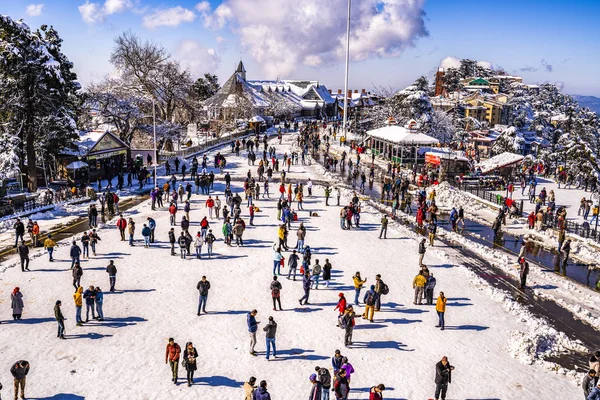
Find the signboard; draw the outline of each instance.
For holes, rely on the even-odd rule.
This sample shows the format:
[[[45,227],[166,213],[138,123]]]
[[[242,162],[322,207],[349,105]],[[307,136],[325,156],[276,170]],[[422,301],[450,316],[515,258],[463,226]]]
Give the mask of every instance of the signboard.
[[[126,149],[120,149],[122,150],[118,150],[101,154],[97,154],[88,156],[87,158],[88,160],[99,159],[103,159],[118,155],[124,154],[128,153]]]

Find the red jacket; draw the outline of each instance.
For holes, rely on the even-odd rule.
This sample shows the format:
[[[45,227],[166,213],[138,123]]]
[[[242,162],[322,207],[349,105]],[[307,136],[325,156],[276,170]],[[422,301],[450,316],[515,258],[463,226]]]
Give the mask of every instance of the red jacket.
[[[210,208],[214,207],[214,200],[211,198],[206,201],[206,206]]]
[[[369,399],[370,400],[382,400],[383,398],[381,393],[378,393],[374,391],[374,388],[371,388]]]
[[[345,312],[347,303],[345,297],[341,297],[335,309],[335,310],[339,310],[340,314],[342,314]]]
[[[207,219],[205,218],[201,221],[200,226],[203,228],[207,228],[209,224]]]
[[[285,189],[284,185],[280,185],[279,190],[280,193],[285,193]]]
[[[126,229],[127,225],[127,223],[126,219],[122,218],[120,218],[117,222],[117,227],[121,230],[122,230]]]
[[[177,210],[177,207],[175,205],[171,205],[169,208],[169,213],[173,215],[176,214]]]
[[[166,361],[178,361],[180,357],[180,353],[181,351],[180,346],[176,343],[172,344],[174,345],[168,344],[167,343],[166,349],[166,353],[165,357]]]

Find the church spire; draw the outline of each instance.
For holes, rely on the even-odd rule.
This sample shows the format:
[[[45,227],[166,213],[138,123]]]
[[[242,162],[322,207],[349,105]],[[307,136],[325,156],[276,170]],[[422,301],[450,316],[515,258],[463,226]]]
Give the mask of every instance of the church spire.
[[[240,61],[237,68],[235,72],[240,74],[241,77],[245,80],[246,80],[246,71],[242,61],[241,59]]]

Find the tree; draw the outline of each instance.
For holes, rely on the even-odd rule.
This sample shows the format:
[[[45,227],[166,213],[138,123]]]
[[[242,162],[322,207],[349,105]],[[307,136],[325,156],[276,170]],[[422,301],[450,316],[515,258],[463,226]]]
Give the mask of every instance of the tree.
[[[443,78],[447,93],[449,93],[461,90],[464,87],[461,83],[461,75],[459,71],[455,68],[449,68],[444,72],[444,76]]]
[[[199,101],[203,101],[211,97],[217,93],[220,87],[217,76],[213,74],[205,73],[203,78],[198,78],[191,88],[192,95]]]
[[[431,116],[430,130],[431,129],[430,135],[438,140],[443,143],[448,143],[454,139],[454,134],[456,130],[451,116],[446,113],[446,112],[438,110],[434,110]]]
[[[76,121],[80,111],[81,101],[78,91],[80,87],[76,76],[72,71],[73,65],[61,51],[62,40],[54,29],[43,25],[37,32],[32,32],[29,27],[20,21],[13,21],[10,17],[0,15],[0,124],[2,144],[17,145],[19,161],[21,171],[27,171],[29,191],[37,190],[37,150],[44,158],[70,145],[76,137]],[[13,163],[15,159],[14,155],[8,157],[8,163]]]
[[[522,147],[524,140],[522,136],[515,127],[511,127],[504,130],[494,143],[491,149],[492,154],[495,155],[505,152],[518,153],[522,153]]]

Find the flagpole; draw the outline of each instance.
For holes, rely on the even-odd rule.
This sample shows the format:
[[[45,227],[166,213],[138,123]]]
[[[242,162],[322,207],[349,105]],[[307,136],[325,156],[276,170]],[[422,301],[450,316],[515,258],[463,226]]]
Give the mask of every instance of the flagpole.
[[[346,139],[347,131],[347,122],[348,100],[348,86],[349,64],[349,57],[350,35],[350,26],[351,4],[351,0],[348,0],[347,30],[346,50],[345,71],[344,101],[343,122],[343,133],[344,139]]]

